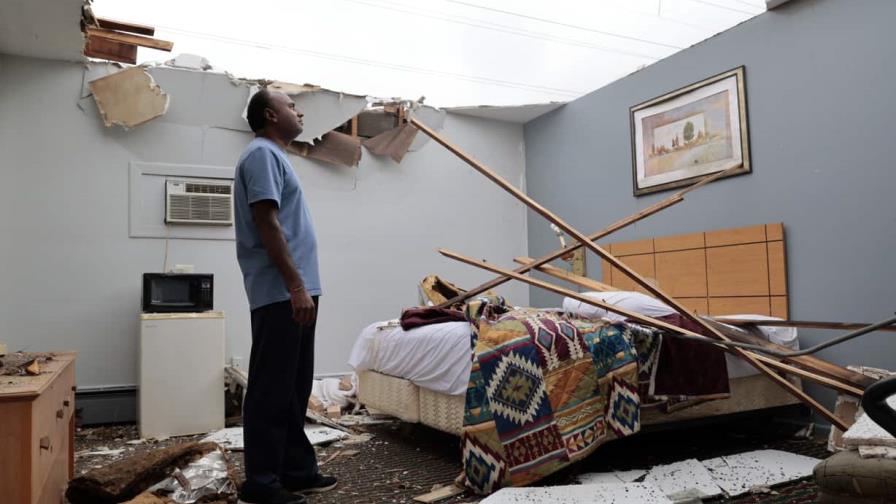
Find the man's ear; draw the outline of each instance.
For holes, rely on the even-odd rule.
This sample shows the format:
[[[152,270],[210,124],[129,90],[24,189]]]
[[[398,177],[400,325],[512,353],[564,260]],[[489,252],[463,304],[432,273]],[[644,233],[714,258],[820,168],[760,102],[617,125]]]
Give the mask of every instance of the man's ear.
[[[265,108],[264,111],[264,115],[267,121],[274,123],[278,122],[277,121],[277,116],[275,112],[270,108]]]

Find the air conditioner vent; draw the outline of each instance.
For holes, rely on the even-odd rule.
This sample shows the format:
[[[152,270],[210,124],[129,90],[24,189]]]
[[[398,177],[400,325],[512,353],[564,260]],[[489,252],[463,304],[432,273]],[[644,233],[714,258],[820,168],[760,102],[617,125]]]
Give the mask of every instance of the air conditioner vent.
[[[166,182],[166,223],[209,225],[233,225],[232,197],[232,181],[208,181],[169,179]]]

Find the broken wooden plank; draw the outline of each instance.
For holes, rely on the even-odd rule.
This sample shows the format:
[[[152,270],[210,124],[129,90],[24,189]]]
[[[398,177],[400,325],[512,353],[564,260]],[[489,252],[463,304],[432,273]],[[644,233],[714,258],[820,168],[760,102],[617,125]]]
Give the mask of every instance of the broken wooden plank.
[[[705,336],[696,333],[642,314],[605,303],[566,289],[489,264],[484,261],[475,260],[444,249],[438,249],[439,253],[447,257],[499,274],[507,276],[561,295],[617,313],[633,320],[647,325],[681,334],[705,338]],[[824,377],[820,377],[766,357],[751,353],[739,348],[732,348],[719,345],[721,349],[742,357],[792,395],[815,410],[833,424],[841,428],[846,424],[814,399],[810,397],[798,387],[773,371],[769,366],[782,371],[813,378],[821,383],[825,381]],[[723,336],[722,341],[731,341]],[[843,384],[835,383],[838,387]]]
[[[684,200],[684,195],[724,175],[734,168],[709,176],[698,182],[636,213],[619,220],[604,229],[587,237],[592,241],[596,241]],[[471,289],[439,305],[443,308],[459,303],[496,287],[510,280],[510,278],[501,276],[489,281]],[[582,248],[582,244],[576,243],[567,247],[556,250],[537,259],[533,264],[522,266],[514,270],[517,273],[525,273],[536,267],[565,256]],[[410,119],[413,124],[419,124],[415,119]]]
[[[587,277],[577,275],[562,269],[549,265],[543,265],[535,267],[537,270],[554,277],[564,280],[581,287],[601,292],[618,291],[619,289]],[[537,261],[528,257],[518,257],[513,260],[521,265],[530,265]]]
[[[716,338],[725,341],[731,341],[700,317],[692,313],[678,301],[661,290],[613,255],[603,249],[586,236],[493,171],[448,141],[413,117],[411,122],[440,144],[463,160],[480,173],[540,215],[561,229],[561,230],[630,278],[648,292],[674,309],[681,315],[702,327]],[[737,347],[732,351],[804,403],[810,406],[834,425],[843,426],[843,422],[826,408],[799,388],[776,373],[749,353]]]
[[[390,156],[396,163],[400,163],[410,148],[416,136],[418,130],[405,122],[404,124],[363,141],[363,145],[372,153],[376,155]]]
[[[726,316],[717,316],[716,319],[726,324],[740,326],[758,325],[763,326],[790,327],[841,330],[855,330],[864,328],[872,324],[866,323],[843,322],[804,321],[792,320],[757,320],[746,318],[730,318]],[[896,332],[896,326],[889,326],[876,329],[880,331]]]
[[[85,31],[89,37],[95,37],[122,43],[126,43],[158,50],[169,52],[173,49],[173,42],[153,38],[140,35],[119,32],[102,28],[92,27],[88,26]]]
[[[148,36],[154,36],[155,32],[155,28],[151,26],[104,18],[97,17],[96,21],[99,27],[104,29],[121,31]]]
[[[124,43],[96,37],[88,36],[85,43],[84,55],[89,57],[131,64],[136,64],[137,49],[136,45]]]
[[[433,503],[464,493],[466,490],[453,484],[450,484],[434,490],[425,494],[420,495],[413,498],[414,501],[420,502],[428,504]]]

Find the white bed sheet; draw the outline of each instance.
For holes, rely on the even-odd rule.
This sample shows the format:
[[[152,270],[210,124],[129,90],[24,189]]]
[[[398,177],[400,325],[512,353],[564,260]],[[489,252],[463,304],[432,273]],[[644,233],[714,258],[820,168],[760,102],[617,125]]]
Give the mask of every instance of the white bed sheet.
[[[368,370],[406,379],[418,386],[437,392],[452,395],[463,395],[467,389],[472,362],[470,342],[471,329],[468,322],[451,322],[428,325],[407,331],[402,330],[397,321],[385,321],[372,324],[362,330],[351,352],[349,363],[357,372]]]

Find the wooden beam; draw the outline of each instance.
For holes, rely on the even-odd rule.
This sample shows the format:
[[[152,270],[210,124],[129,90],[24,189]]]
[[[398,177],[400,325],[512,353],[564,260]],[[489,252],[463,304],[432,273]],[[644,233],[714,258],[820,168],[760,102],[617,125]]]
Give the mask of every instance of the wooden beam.
[[[593,242],[558,216],[521,191],[495,172],[491,170],[420,122],[412,117],[411,122],[429,136],[459,157],[490,180],[551,222],[583,245],[629,277],[648,292],[674,309],[682,316],[704,328],[707,332],[724,341],[731,341],[702,318],[692,313],[679,302],[648,281],[614,256]],[[844,422],[800,389],[779,375],[751,354],[736,347],[733,352],[806,404],[810,406],[834,425],[846,427]]]
[[[173,47],[173,42],[166,41],[144,36],[118,32],[101,28],[87,26],[87,35],[117,42],[135,45],[170,52]]]
[[[121,31],[143,35],[150,36],[154,36],[155,32],[155,28],[150,26],[103,18],[98,17],[96,20],[99,27],[104,29]]]
[[[765,326],[786,327],[809,328],[839,330],[855,330],[864,328],[872,324],[849,322],[833,322],[811,321],[781,320],[759,320],[743,318],[728,318],[724,316],[717,316],[716,319],[726,324],[738,326]],[[896,326],[889,326],[878,329],[878,331],[896,332]]]
[[[542,265],[535,268],[539,271],[559,279],[564,280],[581,287],[601,292],[618,291],[619,289],[586,277],[580,276],[559,268],[549,265]],[[513,260],[521,265],[530,265],[534,263],[534,259],[526,257],[518,257]]]
[[[591,241],[596,241],[684,200],[685,194],[723,176],[729,172],[740,167],[735,167],[710,176],[636,213],[617,221],[604,229],[593,234],[588,237]],[[494,288],[510,280],[509,277],[499,276],[443,303],[439,307],[448,307]],[[535,260],[533,264],[523,266],[514,270],[518,273],[525,273],[538,266],[543,265],[574,252],[584,246],[579,243],[575,243],[564,248],[556,250]],[[420,122],[411,117],[410,122],[419,128]]]
[[[88,36],[85,44],[84,55],[89,57],[131,64],[136,64],[137,46],[96,37]]]
[[[793,356],[782,359],[786,362],[841,381],[855,388],[864,389],[877,381],[876,379],[824,360],[812,355]],[[792,349],[772,342],[743,330],[725,326],[717,319],[707,318],[719,331],[734,341],[764,346],[770,349],[789,353]]]
[[[705,337],[699,334],[654,318],[610,304],[604,303],[561,287],[494,266],[483,261],[472,259],[444,249],[438,249],[440,254],[459,261],[539,287],[624,316],[640,323],[661,329],[692,336]],[[812,408],[834,425],[843,430],[848,427],[843,421],[796,386],[770,369],[769,366],[779,370],[802,376],[827,386],[843,389],[845,385],[793,367],[766,357],[757,355],[739,348],[727,347],[719,345],[721,349],[742,357],[787,391]]]

